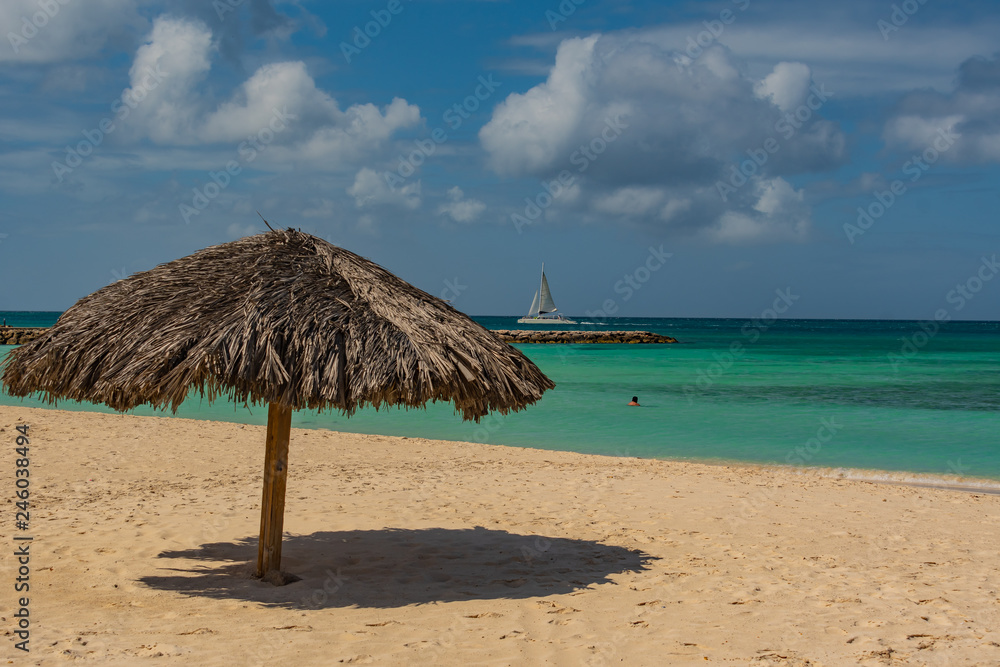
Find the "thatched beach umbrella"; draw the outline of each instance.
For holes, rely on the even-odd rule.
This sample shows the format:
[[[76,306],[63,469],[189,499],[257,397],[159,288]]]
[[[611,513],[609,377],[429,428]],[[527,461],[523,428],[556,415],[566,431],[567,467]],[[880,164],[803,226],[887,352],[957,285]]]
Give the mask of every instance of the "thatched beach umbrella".
[[[177,409],[193,387],[211,401],[222,394],[243,404],[268,404],[264,484],[257,575],[280,582],[281,541],[291,412],[296,409],[338,409],[349,415],[361,406],[422,406],[428,401],[452,401],[464,419],[477,419],[491,411],[513,412],[537,401],[554,384],[521,353],[438,298],[413,287],[372,262],[301,231],[281,229],[208,248],[112,284],[78,301],[42,336],[10,352],[1,379],[10,395],[23,396],[40,391],[52,404],[58,399],[99,402],[123,412],[141,404]]]

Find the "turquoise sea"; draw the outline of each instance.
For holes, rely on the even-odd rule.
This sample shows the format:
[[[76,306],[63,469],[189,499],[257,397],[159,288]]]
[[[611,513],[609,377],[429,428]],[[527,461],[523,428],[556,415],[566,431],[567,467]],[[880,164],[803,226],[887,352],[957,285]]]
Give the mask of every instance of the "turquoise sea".
[[[803,320],[756,321],[741,319],[610,318],[566,328],[647,330],[677,337],[675,345],[528,345],[518,346],[558,385],[537,404],[518,414],[488,417],[478,424],[461,422],[448,404],[431,405],[425,410],[363,410],[348,420],[338,413],[297,412],[292,426],[392,435],[404,435],[612,455],[905,472],[895,478],[920,479],[924,474],[1000,479],[1000,322],[950,322]],[[248,410],[223,401],[208,406],[196,396],[181,406],[177,416],[265,424],[266,408]],[[13,326],[50,326],[60,313],[7,313],[0,313]],[[522,328],[513,317],[476,317],[487,329]],[[34,399],[22,401],[0,393],[0,404],[44,406]],[[111,411],[100,406],[60,403],[63,409]],[[641,409],[625,406],[633,395],[640,397]],[[150,409],[136,409],[135,414],[156,414]],[[11,348],[0,346],[0,357]]]

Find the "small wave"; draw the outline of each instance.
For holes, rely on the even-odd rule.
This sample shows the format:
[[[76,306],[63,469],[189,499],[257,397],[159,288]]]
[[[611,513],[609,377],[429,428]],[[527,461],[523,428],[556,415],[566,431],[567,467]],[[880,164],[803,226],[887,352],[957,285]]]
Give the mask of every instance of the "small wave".
[[[881,483],[985,493],[1000,495],[1000,481],[943,474],[938,475],[899,471],[888,471],[844,468],[798,468],[798,474],[845,480]]]

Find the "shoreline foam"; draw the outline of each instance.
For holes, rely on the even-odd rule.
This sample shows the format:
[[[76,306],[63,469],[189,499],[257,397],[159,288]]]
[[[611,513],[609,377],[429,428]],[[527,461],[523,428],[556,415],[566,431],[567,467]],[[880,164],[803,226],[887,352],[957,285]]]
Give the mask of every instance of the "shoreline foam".
[[[965,476],[916,470],[897,470],[843,466],[798,466],[780,463],[709,457],[702,458],[694,457],[637,456],[596,453],[565,449],[546,449],[534,446],[502,443],[476,443],[470,440],[455,440],[439,437],[409,436],[336,430],[320,426],[296,426],[302,430],[351,435],[368,435],[387,438],[412,437],[441,442],[477,444],[543,452],[565,452],[588,456],[596,456],[618,459],[650,460],[716,466],[781,471],[804,475],[813,475],[833,479],[843,478],[859,481],[975,491],[983,488],[983,492],[1000,493],[1000,478],[981,476]],[[240,420],[239,416],[229,419],[216,418],[222,415],[205,418],[173,415],[168,412],[160,415],[137,415],[129,413],[118,413],[104,406],[99,406],[103,410],[90,410],[90,405],[68,409],[61,407],[43,407],[8,405],[0,403],[0,408],[55,411],[73,414],[87,414],[188,420],[199,423],[221,423],[252,426],[261,426]]]

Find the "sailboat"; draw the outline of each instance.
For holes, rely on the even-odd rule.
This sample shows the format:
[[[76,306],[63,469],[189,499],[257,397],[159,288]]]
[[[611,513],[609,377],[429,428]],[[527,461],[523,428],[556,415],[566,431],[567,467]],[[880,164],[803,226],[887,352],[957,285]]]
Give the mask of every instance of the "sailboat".
[[[567,325],[578,323],[560,314],[554,314],[557,309],[552,298],[547,280],[544,271],[544,264],[543,262],[539,289],[535,295],[528,315],[518,320],[518,324],[541,324],[558,325],[563,324]]]

